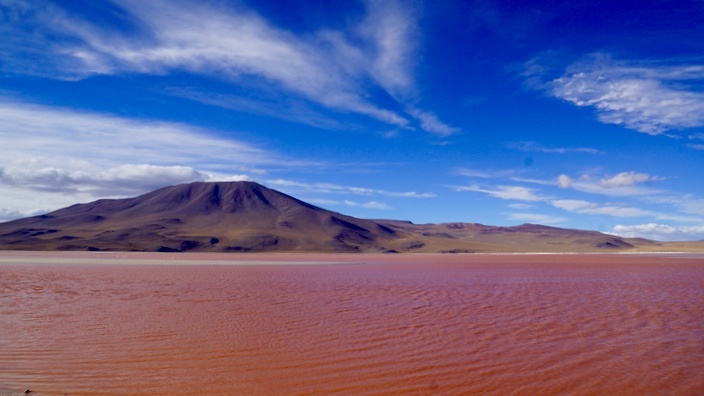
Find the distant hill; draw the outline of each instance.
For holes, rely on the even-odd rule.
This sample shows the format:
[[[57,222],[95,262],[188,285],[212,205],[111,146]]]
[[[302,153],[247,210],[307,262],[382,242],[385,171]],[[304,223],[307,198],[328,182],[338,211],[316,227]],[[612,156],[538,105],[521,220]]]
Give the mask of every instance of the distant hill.
[[[573,230],[529,224],[513,227],[498,227],[464,223],[428,224],[418,225],[405,221],[360,219],[323,209],[253,182],[217,182],[213,183],[195,183],[166,187],[137,197],[125,199],[102,199],[91,203],[75,205],[43,215],[0,223],[0,250],[184,251],[243,252],[427,252],[467,253],[474,252],[603,252],[666,249],[667,245],[643,239],[627,239],[592,231]]]

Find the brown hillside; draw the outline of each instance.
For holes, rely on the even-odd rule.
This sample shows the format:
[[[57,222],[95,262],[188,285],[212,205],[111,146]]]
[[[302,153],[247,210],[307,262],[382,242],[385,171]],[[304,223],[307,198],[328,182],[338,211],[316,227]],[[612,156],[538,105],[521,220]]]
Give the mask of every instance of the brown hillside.
[[[625,239],[592,231],[571,230],[530,224],[514,227],[495,227],[478,224],[456,223],[418,225],[401,221],[360,219],[323,209],[253,182],[218,182],[214,183],[194,183],[163,188],[137,197],[125,199],[104,199],[85,204],[78,204],[43,215],[0,223],[0,249],[29,250],[111,250],[134,251],[209,251],[232,252],[262,251],[295,252],[441,252],[455,253],[476,252],[569,252],[651,250],[664,250],[664,244],[640,239]]]

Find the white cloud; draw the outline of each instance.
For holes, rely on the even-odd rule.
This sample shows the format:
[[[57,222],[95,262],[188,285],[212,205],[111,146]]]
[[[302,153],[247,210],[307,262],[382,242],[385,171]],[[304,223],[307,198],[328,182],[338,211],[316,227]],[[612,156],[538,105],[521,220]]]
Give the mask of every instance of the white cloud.
[[[588,175],[583,175],[578,179],[574,179],[564,174],[559,175],[556,181],[558,187],[564,189],[571,188],[578,191],[615,197],[640,196],[649,196],[659,194],[664,191],[650,187],[636,186],[640,183],[649,183],[664,180],[664,178],[643,173],[631,172],[622,172],[614,176],[606,177],[602,178],[598,181],[594,181],[592,177]]]
[[[242,174],[226,175],[219,175],[209,174],[208,177],[207,182],[227,182],[250,181],[255,181],[250,176]]]
[[[440,121],[434,113],[417,109],[412,107],[409,107],[405,110],[415,118],[420,121],[422,129],[442,137],[450,136],[460,130],[457,128],[451,127]]]
[[[570,189],[580,192],[619,198],[620,202],[596,203],[581,199],[565,199],[544,194],[539,190],[520,186],[487,186],[476,184],[465,186],[447,186],[457,191],[465,191],[480,192],[499,199],[533,202],[544,202],[556,208],[583,215],[606,216],[621,218],[633,218],[642,217],[660,221],[672,221],[690,223],[701,222],[704,214],[704,204],[694,196],[672,196],[665,191],[638,184],[648,184],[666,179],[661,177],[633,171],[629,171],[599,178],[584,174],[575,179],[563,173],[553,180],[533,179],[504,175],[513,181],[540,185],[563,189]],[[520,203],[507,206],[520,212],[511,215],[513,220],[532,221],[534,205]],[[463,176],[487,179],[500,176],[495,172],[491,173],[478,171],[473,169],[460,169],[456,172]],[[652,205],[664,205],[673,206],[678,210],[670,211]],[[534,221],[546,223],[552,219],[542,219],[535,217]],[[640,208],[638,202],[649,204],[647,208]],[[557,219],[566,220],[561,217],[553,217],[553,222],[558,223]]]
[[[359,29],[363,37],[367,37],[373,45],[375,54],[371,63],[372,75],[390,94],[398,99],[402,96],[408,95],[409,91],[413,89],[412,77],[409,72],[413,56],[415,52],[419,34],[416,21],[417,17],[410,8],[404,7],[398,1],[375,1],[371,0],[366,2],[369,12]]]
[[[528,183],[541,185],[548,186],[554,186],[554,181],[550,180],[545,180],[529,178],[519,177],[511,177],[510,180],[518,182]]]
[[[562,174],[558,176],[558,186],[561,188],[569,188],[572,184],[572,180],[569,176]]]
[[[412,191],[406,192],[398,192],[379,189],[374,189],[352,186],[345,186],[329,183],[305,183],[288,180],[277,179],[266,180],[266,184],[294,194],[322,193],[327,194],[350,194],[364,196],[372,196],[377,195],[382,196],[404,198],[433,198],[437,195],[433,193],[420,193]]]
[[[363,203],[353,202],[355,201],[344,200],[344,203],[349,206],[354,207],[360,207],[368,209],[374,209],[385,210],[390,209],[390,206],[386,204],[375,201],[371,201]]]
[[[555,147],[545,147],[535,142],[525,141],[523,142],[511,142],[507,144],[507,147],[523,151],[549,153],[561,154],[578,153],[595,154],[604,154],[602,151],[591,148],[579,147],[575,148]]]
[[[581,107],[594,107],[601,122],[620,125],[634,130],[654,135],[663,134],[669,130],[696,127],[704,125],[704,93],[686,84],[701,84],[704,79],[704,65],[688,64],[670,65],[642,62],[616,61],[603,54],[597,54],[571,65],[562,76],[549,83],[550,94]]]
[[[568,220],[564,218],[541,214],[531,213],[506,213],[507,219],[511,220],[535,223],[542,224],[552,224],[561,223]]]
[[[634,186],[625,186],[614,188],[605,188],[597,183],[585,181],[576,181],[571,184],[572,188],[578,191],[614,197],[646,196],[648,196],[663,193],[663,190],[648,187]]]
[[[505,178],[510,177],[516,173],[516,171],[511,169],[499,170],[480,170],[468,168],[460,168],[456,170],[456,173],[462,176],[470,177],[489,178]]]
[[[574,212],[583,209],[588,208],[591,206],[595,205],[587,201],[579,200],[555,200],[551,202],[553,206],[569,211]]]
[[[694,223],[701,222],[704,214],[704,204],[699,200],[680,197],[646,197],[641,200],[654,204],[669,204],[678,207],[680,212],[686,214],[684,215],[659,211],[655,211],[643,209],[624,203],[612,203],[598,204],[584,200],[564,199],[557,199],[548,201],[552,206],[569,212],[592,215],[603,215],[615,217],[648,217],[663,221],[672,221]]]
[[[463,168],[458,170],[458,174],[468,177],[490,178],[493,176],[487,172],[483,171],[475,170],[473,169]]]
[[[325,199],[317,198],[310,198],[305,200],[306,202],[317,205],[326,206],[347,206],[351,207],[378,210],[386,210],[393,209],[389,205],[377,201],[359,202],[354,201],[350,200],[341,200],[343,201]]]
[[[435,198],[437,195],[434,193],[429,193],[407,192],[392,192],[381,190],[371,190],[371,191],[379,194],[388,196],[393,197],[419,198]]]
[[[91,172],[83,170],[73,171],[52,167],[43,168],[9,167],[0,167],[0,183],[10,186],[19,187],[41,191],[71,193],[86,193],[96,197],[101,196],[123,196],[152,190],[163,186],[195,181],[205,181],[207,176],[191,167],[181,166],[158,166],[143,164],[125,164],[103,171]]]
[[[454,187],[456,191],[468,191],[484,193],[497,198],[508,200],[535,201],[543,201],[548,198],[537,194],[535,189],[528,188],[520,186],[498,186],[494,189],[488,189],[482,188],[477,185],[473,185],[471,186],[458,186]]]
[[[260,97],[247,97],[211,92],[190,88],[172,88],[163,90],[166,94],[199,102],[204,104],[247,113],[278,118],[283,120],[305,124],[324,129],[344,129],[348,127],[340,122],[316,112],[305,100],[296,101],[289,98],[284,99],[264,96]]]
[[[160,75],[181,71],[213,77],[237,85],[256,80],[270,89],[274,87],[334,110],[361,114],[397,127],[410,127],[409,115],[418,121],[422,129],[444,137],[457,130],[441,122],[432,112],[411,108],[407,115],[372,103],[369,82],[373,81],[398,101],[402,108],[418,100],[411,71],[416,61],[417,17],[410,7],[397,1],[366,2],[367,16],[346,31],[321,30],[299,35],[275,26],[253,11],[237,3],[227,5],[180,0],[176,1],[157,0],[145,1],[120,0],[115,3],[122,8],[125,28],[119,29],[85,20],[49,3],[13,4],[7,14],[12,27],[3,29],[9,50],[0,52],[6,72],[51,75],[58,78],[77,79],[96,74],[142,73]],[[203,100],[204,95],[187,95],[203,102],[301,122],[305,117],[286,114],[270,103],[228,99],[221,103]],[[11,17],[23,7],[28,9],[34,18],[16,19]],[[37,70],[43,64],[48,65],[48,70]],[[45,62],[34,62],[38,55]],[[28,49],[41,48],[42,52]]]
[[[613,229],[612,233],[619,236],[626,237],[639,237],[662,241],[681,241],[704,240],[704,225],[692,226],[674,226],[662,224],[648,223],[649,224],[629,225],[616,225]]]
[[[571,212],[596,215],[605,215],[617,217],[631,217],[652,216],[656,215],[656,213],[633,207],[624,206],[619,204],[614,204],[600,205],[582,200],[553,200],[549,202],[555,207]]]
[[[599,184],[601,187],[609,189],[614,188],[618,188],[622,187],[631,186],[637,183],[650,182],[654,181],[665,180],[663,178],[642,173],[637,173],[632,171],[630,172],[622,172],[617,175],[610,178],[605,178],[601,180]]]
[[[200,180],[243,179],[241,172],[261,173],[252,167],[279,166],[295,167],[312,165],[282,157],[244,142],[216,136],[216,132],[181,124],[129,118],[14,102],[0,99],[0,140],[5,144],[0,144],[0,184],[3,190],[0,205],[8,213],[33,213],[40,208],[55,209],[73,203],[108,196],[131,196],[167,185]]]
[[[526,210],[535,208],[535,205],[522,203],[514,203],[507,205],[507,206],[513,209],[520,210]]]
[[[681,211],[685,213],[704,216],[704,199],[699,199],[688,197],[684,197],[680,198],[677,198],[673,203],[679,207]]]
[[[215,132],[183,124],[119,117],[106,114],[83,112],[66,109],[8,101],[0,99],[0,140],[12,143],[0,145],[1,161],[5,164],[18,161],[32,161],[39,164],[49,159],[64,167],[71,164],[92,164],[104,169],[126,163],[145,163],[168,166],[184,163],[203,164],[212,170],[228,171],[237,166],[258,166],[284,163],[283,159],[277,158],[274,154],[237,140],[216,137]]]

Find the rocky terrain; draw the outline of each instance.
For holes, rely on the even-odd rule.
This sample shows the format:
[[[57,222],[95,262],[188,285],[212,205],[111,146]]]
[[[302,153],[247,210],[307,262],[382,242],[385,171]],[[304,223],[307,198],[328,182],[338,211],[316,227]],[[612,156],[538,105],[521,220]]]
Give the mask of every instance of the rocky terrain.
[[[104,199],[85,204],[78,204],[43,215],[0,223],[0,250],[54,250],[198,252],[407,252],[430,253],[519,252],[596,252],[704,250],[702,243],[680,245],[640,239],[622,238],[594,231],[573,230],[529,224],[512,227],[499,227],[470,223],[416,224],[402,221],[361,219],[326,210],[253,182],[201,182],[167,187],[129,199]]]

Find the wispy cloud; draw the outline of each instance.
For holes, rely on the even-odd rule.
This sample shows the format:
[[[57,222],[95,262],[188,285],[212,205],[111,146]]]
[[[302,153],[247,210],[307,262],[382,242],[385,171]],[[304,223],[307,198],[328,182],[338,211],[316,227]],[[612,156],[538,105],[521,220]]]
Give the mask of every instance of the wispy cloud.
[[[281,164],[287,163],[283,157],[238,140],[218,137],[216,132],[184,124],[121,117],[100,113],[84,112],[67,109],[4,100],[0,99],[0,138],[4,141],[13,143],[0,145],[1,161],[7,163],[32,159],[38,163],[46,160],[61,164],[91,163],[103,169],[109,167],[127,163],[137,164],[144,163],[167,166],[179,165],[183,163],[197,164],[204,169],[215,171],[229,171],[246,167]],[[296,165],[297,161],[291,161],[291,165]]]
[[[493,197],[508,200],[516,200],[533,202],[546,200],[548,198],[536,193],[537,190],[521,186],[509,186],[499,185],[492,189],[490,188],[483,188],[477,185],[473,185],[469,186],[454,186],[455,191],[467,191],[484,193]]]
[[[360,207],[368,209],[373,209],[386,210],[390,209],[390,206],[386,204],[375,201],[363,202],[363,203],[347,200],[345,200],[344,203],[349,206],[354,207]]]
[[[305,100],[283,100],[269,96],[255,97],[247,97],[201,90],[193,88],[181,88],[171,87],[164,90],[165,94],[195,101],[204,104],[246,113],[272,117],[288,121],[309,125],[317,128],[330,129],[350,129],[349,125],[344,125],[331,117],[327,117],[314,109]]]
[[[564,222],[567,220],[566,218],[534,213],[505,213],[508,219],[518,221],[535,223],[544,224],[555,224]]]
[[[625,203],[621,202],[609,202],[599,204],[585,200],[569,199],[551,199],[547,201],[551,206],[574,213],[593,215],[603,215],[615,217],[648,217],[658,220],[694,223],[703,221],[700,215],[704,215],[704,201],[688,196],[682,196],[652,195],[637,195],[638,203],[649,205],[666,205],[677,210],[665,210],[661,208],[657,210],[640,209],[634,202]],[[630,194],[623,194],[620,196],[627,196]],[[634,187],[623,187],[630,189]]]
[[[411,106],[410,106],[405,109],[406,111],[420,122],[421,128],[425,130],[441,137],[446,137],[460,131],[460,128],[451,127],[439,120],[435,114],[429,111],[421,110]]]
[[[657,176],[653,176],[643,173],[637,173],[633,171],[628,172],[622,172],[610,178],[602,178],[599,182],[600,186],[607,189],[625,187],[634,185],[638,183],[644,183],[663,180],[665,179]]]
[[[596,110],[599,120],[605,123],[621,125],[627,128],[653,135],[664,134],[669,131],[704,126],[704,94],[696,87],[704,82],[704,64],[677,64],[657,62],[616,60],[605,54],[593,54],[585,59],[570,65],[562,76],[539,85],[551,95],[581,107],[591,107]],[[529,72],[529,77],[535,86],[536,74]]]
[[[376,201],[360,202],[349,200],[335,200],[316,198],[310,198],[305,201],[307,202],[325,207],[336,206],[345,206],[349,207],[369,209],[378,210],[388,210],[393,208],[387,204],[380,202]]]
[[[696,133],[694,134],[690,135],[687,137],[691,140],[704,140],[704,133]],[[704,144],[702,143],[693,143],[686,145],[689,147],[698,150],[704,150]]]
[[[345,186],[329,183],[307,183],[281,179],[265,180],[267,185],[274,186],[288,192],[298,194],[318,193],[327,194],[348,194],[364,196],[383,196],[401,198],[433,198],[437,195],[433,193],[421,193],[412,191],[404,192],[398,192],[379,189],[375,189],[353,186]]]
[[[547,186],[554,186],[555,184],[554,180],[548,180],[538,179],[519,177],[511,177],[510,180],[518,182],[534,184],[542,185]]]
[[[460,168],[455,171],[458,175],[473,178],[483,178],[487,179],[494,178],[506,178],[513,175],[517,172],[511,169],[499,170],[482,170],[471,168]]]
[[[651,223],[646,224],[628,225],[616,225],[611,233],[623,237],[642,237],[655,240],[664,241],[681,241],[704,240],[704,225],[692,226],[674,226],[663,224]]]
[[[590,202],[582,200],[553,200],[549,202],[555,207],[568,211],[582,214],[601,215],[605,215],[617,217],[630,217],[655,216],[656,213],[638,208],[615,204],[600,205]]]
[[[253,11],[241,5],[226,5],[182,0],[174,1],[156,0],[150,1],[116,0],[130,29],[111,28],[82,19],[48,2],[27,3],[11,3],[5,18],[12,18],[13,29],[5,27],[8,51],[0,51],[7,72],[32,73],[77,79],[96,74],[144,73],[158,75],[181,71],[218,78],[235,86],[249,79],[255,79],[335,111],[361,114],[400,128],[412,127],[410,119],[415,119],[420,128],[437,135],[446,136],[457,130],[441,122],[431,111],[417,109],[418,94],[412,71],[416,60],[417,16],[410,7],[397,1],[382,2],[370,1],[366,3],[367,15],[347,31],[321,30],[301,36],[277,27]],[[368,98],[381,87],[399,102],[393,109],[378,105]],[[50,70],[37,70],[36,61],[30,68],[28,50],[41,47]],[[246,111],[252,104],[230,99],[220,103],[209,103]],[[272,112],[272,108],[258,104],[253,112]],[[14,16],[23,13],[34,15],[29,20]],[[409,108],[404,113],[397,108]]]
[[[417,15],[409,8],[396,1],[378,1],[370,0],[365,2],[369,12],[362,23],[358,28],[362,36],[368,39],[374,54],[371,63],[371,75],[389,93],[398,99],[402,99],[414,89],[413,80],[410,70],[413,65],[411,57],[415,54],[420,32],[417,27]]]
[[[659,203],[670,204],[680,208],[680,212],[687,215],[667,213],[639,208],[631,203],[611,202],[601,204],[579,199],[562,199],[542,194],[540,190],[521,186],[507,186],[483,187],[475,184],[468,186],[451,186],[456,191],[467,191],[484,193],[495,198],[537,203],[545,203],[551,206],[568,212],[586,215],[599,215],[615,217],[649,217],[660,220],[669,220],[681,222],[695,222],[701,219],[695,215],[704,214],[704,206],[699,200],[682,198],[663,200]],[[636,183],[659,178],[635,173],[624,173],[619,176],[605,178],[599,181],[583,180],[574,181],[565,176],[557,183],[562,183],[561,187],[565,188],[572,187],[579,191],[610,196],[623,197],[636,196],[640,199],[656,201],[653,195],[664,191],[640,187],[631,185]],[[514,209],[519,210],[534,209],[536,205],[523,203],[515,203],[508,206]],[[539,180],[512,178],[512,180],[528,182],[543,185],[556,185],[554,181],[549,183]],[[520,213],[523,217],[511,216],[510,220],[521,220],[530,221],[534,213]],[[555,223],[567,220],[560,217],[546,218]],[[533,220],[538,221],[539,216],[548,215],[536,215]]]
[[[663,190],[647,187],[640,186],[637,184],[647,184],[658,181],[664,180],[664,178],[643,173],[639,173],[632,171],[627,172],[622,172],[616,175],[595,180],[590,175],[582,175],[579,179],[574,179],[567,175],[563,174],[558,176],[556,183],[559,187],[564,189],[571,188],[584,192],[609,196],[643,196],[663,193]]]
[[[48,167],[33,168],[13,166],[0,167],[0,184],[39,191],[67,193],[71,194],[86,193],[96,197],[103,196],[120,196],[134,194],[169,185],[195,181],[205,181],[210,177],[190,167],[184,166],[159,166],[144,164],[127,164],[101,171],[79,170],[69,170],[64,168]]]
[[[683,197],[677,197],[671,202],[680,208],[683,213],[685,213],[704,216],[704,199],[700,199],[690,196]]]
[[[48,206],[45,202],[52,202],[50,209],[64,203],[66,199],[47,194],[59,194],[71,198],[72,202],[96,197],[133,195],[166,185],[200,180],[245,179],[247,173],[260,174],[265,167],[296,167],[313,165],[297,161],[234,139],[218,137],[216,132],[183,124],[120,117],[108,114],[92,113],[4,100],[0,99],[0,141],[5,143],[0,145],[0,180],[4,193],[0,200],[0,209],[25,213]]]
[[[535,205],[531,204],[519,203],[508,204],[507,206],[513,209],[520,210],[526,210],[535,208]]]
[[[371,75],[385,91],[405,106],[405,112],[418,121],[421,129],[441,137],[449,136],[459,131],[459,128],[452,127],[441,121],[435,113],[417,107],[418,90],[414,83],[413,72],[418,43],[421,41],[416,8],[397,1],[386,1],[366,0],[369,13],[359,28],[362,36],[367,37],[372,44],[374,56],[371,61]]]
[[[473,177],[480,178],[491,178],[492,176],[489,172],[472,169],[466,168],[462,168],[457,171],[458,174],[463,176],[470,177],[475,178]]]
[[[601,151],[593,148],[578,147],[574,148],[558,147],[545,147],[535,142],[527,141],[521,142],[510,142],[505,145],[510,148],[522,151],[533,152],[551,153],[560,154],[579,153],[594,154],[594,155],[601,154],[605,154]]]

